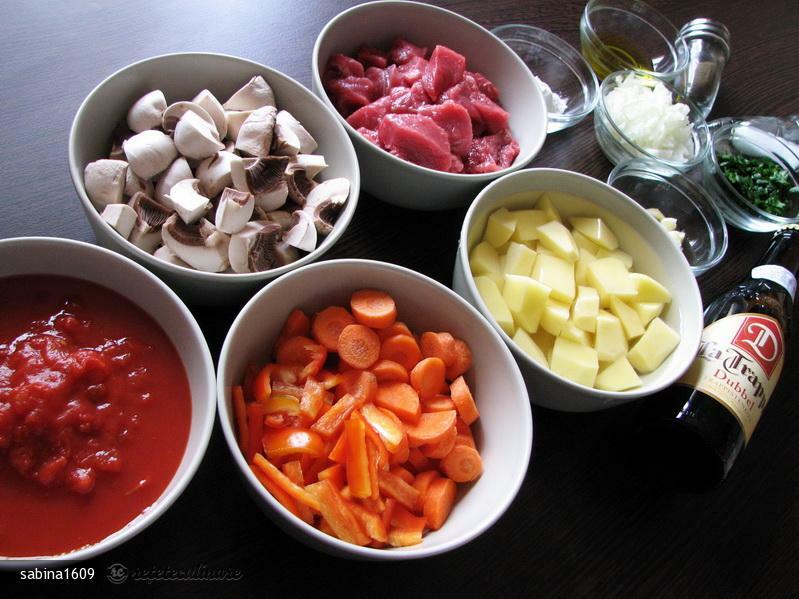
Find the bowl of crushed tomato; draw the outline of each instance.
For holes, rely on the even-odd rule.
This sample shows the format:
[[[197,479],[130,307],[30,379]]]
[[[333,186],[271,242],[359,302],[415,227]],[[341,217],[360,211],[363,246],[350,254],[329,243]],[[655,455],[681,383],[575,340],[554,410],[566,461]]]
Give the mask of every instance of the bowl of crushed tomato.
[[[192,314],[170,289],[145,269],[112,252],[82,242],[49,238],[19,238],[0,241],[0,514],[0,569],[91,558],[116,546],[151,525],[181,494],[205,453],[214,417],[214,370],[207,344]]]

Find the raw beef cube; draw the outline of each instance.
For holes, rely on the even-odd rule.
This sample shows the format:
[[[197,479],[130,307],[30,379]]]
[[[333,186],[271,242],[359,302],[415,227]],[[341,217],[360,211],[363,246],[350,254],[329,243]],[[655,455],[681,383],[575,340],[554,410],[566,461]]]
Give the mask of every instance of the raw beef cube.
[[[464,170],[464,164],[462,159],[457,154],[451,154],[451,162],[449,172],[458,173],[462,173]]]
[[[420,81],[409,88],[403,87],[393,88],[390,93],[391,103],[391,107],[390,112],[399,114],[416,112],[419,108],[428,104],[429,100]]]
[[[434,101],[446,90],[456,84],[460,83],[463,78],[466,61],[464,56],[444,46],[437,45],[433,51],[422,78],[425,89],[430,98]]]
[[[507,129],[494,134],[474,139],[465,161],[465,172],[470,173],[480,173],[493,172],[510,166],[515,159],[519,152],[519,147]]]
[[[357,59],[362,63],[364,67],[376,67],[382,69],[386,68],[388,65],[388,54],[378,49],[366,45],[362,45],[357,52]]]
[[[377,131],[363,127],[356,129],[362,136],[372,143],[379,147],[380,146],[379,139]]]
[[[391,62],[401,66],[415,56],[423,58],[427,55],[427,48],[417,46],[402,38],[397,38],[394,42],[389,54]]]
[[[330,58],[327,64],[323,78],[325,82],[330,79],[336,79],[348,77],[364,77],[364,68],[362,64],[353,58],[340,54],[336,54]]]
[[[370,103],[374,98],[374,85],[371,80],[365,77],[347,77],[340,79],[334,79],[327,82],[326,88],[333,102],[337,109],[345,118],[358,109]]]
[[[487,96],[493,101],[499,103],[499,92],[496,86],[486,77],[482,73],[466,71],[465,74],[474,78],[479,90]]]
[[[389,79],[390,75],[387,69],[371,66],[365,70],[365,75],[374,85],[374,93],[377,98],[382,97],[386,95],[390,89]]]
[[[381,120],[390,112],[391,106],[391,96],[385,96],[358,109],[347,117],[347,122],[356,129],[363,128],[371,129],[377,131]]]
[[[438,105],[427,105],[418,109],[418,113],[431,118],[443,129],[447,132],[452,152],[458,155],[465,155],[470,149],[473,135],[472,122],[466,109],[461,105],[451,101],[447,101]]]
[[[508,123],[509,115],[503,108],[494,102],[487,96],[481,92],[473,93],[471,99],[472,106],[479,115],[479,119],[483,124],[487,132],[493,134],[508,128]]]
[[[473,105],[472,99],[474,95],[480,93],[476,83],[473,77],[465,75],[462,81],[446,90],[439,98],[439,103],[450,101],[457,103],[466,109],[472,121],[473,129],[473,135],[478,136],[482,134],[485,129],[480,112]]]
[[[444,171],[449,170],[451,163],[451,153],[447,133],[430,118],[425,116],[412,114],[388,114],[381,123],[378,133],[382,147],[399,157],[421,166]]]
[[[413,56],[405,63],[397,67],[398,72],[402,78],[402,84],[409,87],[421,79],[429,62],[420,56]]]

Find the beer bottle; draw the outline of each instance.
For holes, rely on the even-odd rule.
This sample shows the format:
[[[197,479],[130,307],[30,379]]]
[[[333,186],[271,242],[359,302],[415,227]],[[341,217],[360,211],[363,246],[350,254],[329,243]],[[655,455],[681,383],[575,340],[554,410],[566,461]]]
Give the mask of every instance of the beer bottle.
[[[704,312],[704,329],[698,354],[692,365],[676,384],[649,399],[644,409],[642,440],[646,445],[650,466],[657,469],[653,474],[681,488],[700,491],[711,488],[724,479],[738,456],[749,441],[762,413],[780,378],[799,273],[799,226],[791,225],[776,232],[766,252],[748,277],[735,287],[712,302]]]

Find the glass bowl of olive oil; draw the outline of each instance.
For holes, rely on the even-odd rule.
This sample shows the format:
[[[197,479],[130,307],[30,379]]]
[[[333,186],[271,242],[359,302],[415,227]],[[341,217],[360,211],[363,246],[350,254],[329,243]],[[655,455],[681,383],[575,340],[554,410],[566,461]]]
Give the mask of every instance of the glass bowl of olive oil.
[[[662,14],[645,3],[638,0],[589,0],[583,12],[580,22],[581,52],[601,80],[616,70],[639,70],[669,81],[673,80],[687,68],[689,59],[688,47],[675,26]]]

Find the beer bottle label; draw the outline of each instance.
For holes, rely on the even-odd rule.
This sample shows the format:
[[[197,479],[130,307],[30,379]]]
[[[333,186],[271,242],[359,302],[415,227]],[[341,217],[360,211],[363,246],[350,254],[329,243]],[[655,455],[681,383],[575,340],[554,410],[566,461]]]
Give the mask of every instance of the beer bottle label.
[[[764,314],[738,313],[714,322],[704,329],[697,358],[678,383],[695,388],[722,403],[738,420],[744,432],[747,444],[779,379],[783,365],[784,353],[784,337],[778,321]]]

